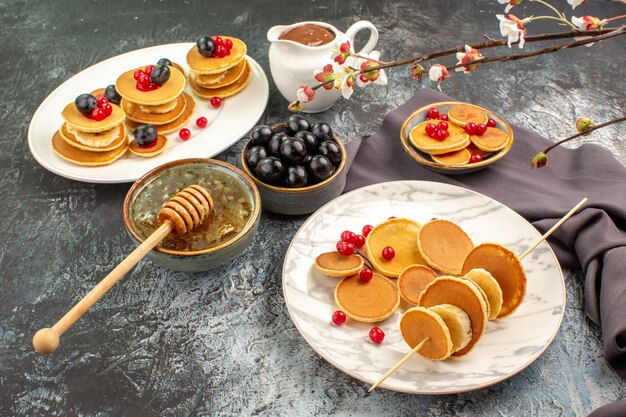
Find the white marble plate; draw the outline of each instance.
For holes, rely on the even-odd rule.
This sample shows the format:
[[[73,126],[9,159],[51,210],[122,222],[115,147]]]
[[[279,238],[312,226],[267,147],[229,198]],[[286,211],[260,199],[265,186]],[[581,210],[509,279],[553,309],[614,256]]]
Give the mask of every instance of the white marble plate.
[[[62,125],[63,120],[60,113],[67,103],[73,102],[76,96],[115,83],[116,78],[123,72],[136,67],[156,62],[161,58],[165,57],[181,65],[188,75],[188,69],[185,56],[194,43],[178,43],[151,47],[130,52],[105,60],[84,70],[66,81],[49,95],[38,108],[31,121],[28,133],[28,141],[31,152],[37,161],[45,168],[54,173],[70,179],[95,183],[113,183],[132,182],[148,171],[167,162],[180,159],[196,157],[211,157],[230,147],[255,125],[265,110],[269,95],[269,87],[267,77],[258,63],[251,58],[247,57],[251,67],[251,78],[244,90],[232,97],[224,99],[222,108],[216,110],[211,107],[208,101],[195,97],[188,86],[184,90],[196,98],[196,109],[190,121],[184,126],[191,130],[192,136],[186,143],[178,138],[178,131],[168,134],[168,147],[164,152],[153,158],[143,158],[133,155],[129,152],[119,160],[109,165],[98,167],[86,167],[72,164],[58,157],[52,150],[51,139],[55,132]],[[196,128],[195,121],[201,115],[209,120],[209,126],[203,129]]]
[[[315,351],[337,368],[370,385],[407,353],[409,349],[400,335],[398,325],[403,309],[378,325],[386,334],[384,342],[378,346],[369,341],[368,332],[373,325],[348,320],[341,326],[331,325],[331,315],[337,308],[333,296],[338,279],[321,275],[313,266],[315,257],[321,253],[333,250],[342,230],[360,231],[364,224],[376,224],[392,216],[411,218],[422,223],[434,217],[450,219],[462,226],[476,244],[489,241],[502,244],[520,254],[541,236],[536,229],[513,210],[486,196],[458,187],[440,183],[417,181],[400,181],[377,184],[359,189],[339,197],[318,210],[300,228],[287,251],[283,269],[283,293],[291,318],[302,335]],[[545,242],[522,261],[528,280],[526,299],[511,317],[488,322],[486,333],[473,350],[466,356],[439,362],[426,360],[417,354],[382,384],[383,388],[417,394],[443,394],[469,391],[485,387],[507,379],[527,367],[543,353],[556,335],[563,317],[565,304],[565,291],[563,275],[556,257]]]

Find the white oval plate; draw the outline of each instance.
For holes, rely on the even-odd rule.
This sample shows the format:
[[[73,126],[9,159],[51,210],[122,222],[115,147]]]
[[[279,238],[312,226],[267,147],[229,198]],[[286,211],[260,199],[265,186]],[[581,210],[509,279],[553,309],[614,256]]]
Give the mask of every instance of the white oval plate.
[[[69,79],[52,92],[41,104],[32,118],[28,132],[28,141],[31,152],[37,161],[45,168],[54,173],[70,179],[95,183],[115,183],[132,182],[148,171],[166,162],[191,157],[211,157],[231,146],[256,124],[266,108],[269,95],[269,87],[267,77],[258,63],[248,56],[247,58],[251,66],[251,78],[244,90],[232,97],[224,98],[222,107],[217,110],[213,109],[207,100],[196,98],[196,109],[190,121],[184,126],[191,130],[192,136],[186,143],[178,138],[178,131],[167,135],[169,139],[167,149],[156,157],[150,158],[137,157],[129,152],[117,161],[109,165],[98,167],[86,167],[72,164],[58,157],[53,151],[51,145],[51,138],[63,123],[61,111],[68,103],[73,102],[76,96],[114,83],[118,76],[129,69],[156,62],[161,58],[165,57],[179,64],[188,74],[188,66],[185,58],[188,51],[195,43],[178,43],[151,47],[130,52],[105,60],[86,69]],[[206,116],[210,125],[203,129],[196,128],[195,121],[200,116]],[[184,90],[193,95],[188,86]]]
[[[391,216],[406,217],[424,223],[434,217],[450,219],[460,225],[477,244],[489,241],[501,244],[520,254],[541,236],[534,227],[514,211],[489,197],[455,186],[439,183],[419,181],[399,181],[371,185],[340,196],[317,211],[299,229],[288,248],[283,269],[283,293],[291,318],[302,335],[315,351],[337,368],[357,379],[372,384],[410,350],[399,333],[399,321],[404,309],[400,309],[385,321],[377,324],[387,334],[382,345],[376,345],[369,341],[369,330],[374,324],[359,323],[349,319],[341,326],[331,325],[332,312],[338,309],[334,301],[334,291],[339,279],[323,276],[313,265],[317,255],[334,249],[341,232],[345,230],[360,231],[365,224],[375,225]],[[488,323],[486,333],[468,355],[443,361],[431,361],[416,355],[382,384],[383,388],[416,394],[444,394],[464,392],[482,388],[505,380],[527,367],[543,353],[556,335],[563,317],[565,304],[565,289],[562,271],[552,249],[544,242],[522,261],[528,278],[527,294],[523,303],[512,316]]]

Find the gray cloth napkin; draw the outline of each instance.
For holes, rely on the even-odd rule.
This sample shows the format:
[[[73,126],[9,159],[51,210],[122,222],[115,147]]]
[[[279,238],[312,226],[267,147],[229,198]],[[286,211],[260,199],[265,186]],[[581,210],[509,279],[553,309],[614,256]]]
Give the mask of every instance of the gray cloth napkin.
[[[449,176],[433,172],[418,165],[404,150],[400,142],[399,134],[402,123],[414,110],[434,102],[451,100],[449,96],[424,88],[406,103],[386,116],[378,132],[368,137],[358,137],[347,144],[350,170],[347,177],[347,191],[378,182],[398,180],[426,180],[458,185],[484,194],[510,207],[529,221],[543,234],[584,197],[589,197],[589,202],[554,233],[549,241],[561,264],[569,268],[582,268],[585,275],[584,301],[587,315],[602,328],[605,359],[621,378],[626,379],[626,169],[606,150],[596,145],[586,143],[577,149],[557,148],[549,153],[550,163],[544,168],[531,170],[530,161],[535,154],[548,146],[550,142],[531,131],[512,125],[515,137],[513,148],[503,159],[476,173]],[[621,415],[613,413],[616,408],[603,413],[593,415]],[[626,401],[620,408],[626,416]]]

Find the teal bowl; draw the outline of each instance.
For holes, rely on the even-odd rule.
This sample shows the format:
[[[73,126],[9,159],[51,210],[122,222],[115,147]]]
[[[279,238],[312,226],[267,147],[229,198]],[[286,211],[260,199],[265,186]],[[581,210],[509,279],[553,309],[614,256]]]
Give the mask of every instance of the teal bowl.
[[[206,271],[222,266],[238,256],[249,246],[258,227],[260,216],[261,201],[259,192],[253,181],[235,166],[221,161],[210,159],[184,159],[167,163],[148,172],[134,183],[126,195],[123,213],[125,226],[131,237],[139,244],[145,240],[148,234],[145,228],[141,227],[141,218],[148,216],[155,216],[160,206],[180,190],[194,184],[199,184],[206,187],[211,192],[212,187],[218,187],[228,181],[230,185],[239,187],[249,214],[239,231],[213,245],[203,248],[194,248],[187,250],[176,250],[158,246],[148,253],[147,257],[160,266],[173,270],[191,272]],[[142,202],[151,202],[151,209],[142,209]],[[214,199],[215,205],[222,204]]]
[[[298,188],[281,187],[265,183],[259,180],[248,166],[245,157],[250,146],[249,140],[244,147],[241,154],[241,164],[244,171],[258,187],[261,197],[263,209],[279,214],[290,215],[302,215],[312,213],[341,194],[345,188],[347,172],[346,166],[347,154],[345,146],[337,135],[333,135],[334,141],[339,145],[343,157],[341,162],[333,174],[324,181],[309,186]],[[272,126],[273,131],[280,131],[287,128],[285,123]]]

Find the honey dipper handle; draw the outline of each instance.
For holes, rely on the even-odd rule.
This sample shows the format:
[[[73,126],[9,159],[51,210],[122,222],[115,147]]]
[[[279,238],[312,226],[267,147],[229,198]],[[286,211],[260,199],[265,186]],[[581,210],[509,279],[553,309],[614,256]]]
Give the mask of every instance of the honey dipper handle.
[[[381,377],[374,383],[368,391],[369,392],[373,391],[376,388],[398,369],[416,353],[417,353],[430,338],[426,337],[419,343],[410,351],[399,361]]]
[[[50,353],[54,351],[58,345],[58,338],[74,324],[79,319],[112,287],[151,250],[173,230],[172,222],[166,221],[156,230],[140,245],[121,262],[84,297],[76,304],[50,329],[42,329],[36,333],[33,339],[33,345],[38,352],[43,353]]]

